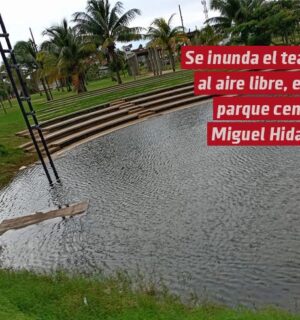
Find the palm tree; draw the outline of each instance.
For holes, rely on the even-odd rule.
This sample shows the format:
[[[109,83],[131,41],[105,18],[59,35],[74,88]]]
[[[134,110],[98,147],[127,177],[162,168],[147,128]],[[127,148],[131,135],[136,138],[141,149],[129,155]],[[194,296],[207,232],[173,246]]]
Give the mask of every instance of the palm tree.
[[[52,73],[57,73],[60,77],[71,78],[71,80],[78,93],[86,91],[85,80],[86,63],[91,55],[95,52],[96,47],[93,43],[85,41],[74,28],[69,27],[68,23],[64,18],[62,24],[53,26],[45,30],[43,34],[48,36],[50,39],[42,44],[42,48],[47,56],[40,58],[43,58],[47,66],[51,68],[56,68]]]
[[[120,62],[116,50],[116,42],[126,42],[141,39],[140,31],[143,29],[139,27],[129,27],[130,23],[139,15],[142,13],[137,9],[131,9],[125,12],[124,11],[123,2],[116,2],[114,6],[111,6],[109,0],[88,0],[86,10],[86,12],[77,12],[73,15],[74,20],[77,24],[77,29],[84,35],[92,38],[96,44],[106,50],[108,59],[112,69],[116,71],[118,83],[121,84],[122,82],[120,74]]]
[[[32,40],[27,41],[19,41],[15,44],[14,49],[15,54],[18,62],[23,66],[23,69],[26,68],[38,88],[38,78],[42,85],[48,101],[52,100],[51,94],[46,86],[47,81],[43,74],[43,64],[37,60],[38,55],[38,51],[34,44]]]
[[[212,10],[216,10],[220,12],[219,16],[208,19],[206,22],[213,25],[213,26],[219,33],[226,34],[233,24],[238,23],[239,21],[243,22],[244,20],[242,13],[245,10],[242,10],[242,2],[245,0],[212,0],[210,6]]]
[[[222,39],[222,37],[218,32],[217,34],[216,30],[209,25],[207,25],[200,30],[196,30],[192,39],[191,40],[191,44],[194,45],[218,45]]]
[[[164,49],[168,51],[169,56],[173,71],[175,72],[176,70],[175,62],[174,53],[176,49],[176,44],[179,42],[184,42],[186,38],[183,28],[179,26],[175,27],[172,27],[172,21],[175,15],[173,13],[167,22],[164,18],[158,18],[154,20],[149,28],[148,32],[145,37],[151,39],[150,45],[156,46],[159,45]]]
[[[223,38],[229,37],[232,43],[239,43],[248,44],[250,35],[254,27],[259,25],[259,21],[257,19],[256,13],[266,2],[266,0],[211,0],[211,9],[220,11],[220,15],[216,17],[211,18],[206,21],[209,24],[219,33],[223,36]],[[257,30],[258,36],[261,32]]]

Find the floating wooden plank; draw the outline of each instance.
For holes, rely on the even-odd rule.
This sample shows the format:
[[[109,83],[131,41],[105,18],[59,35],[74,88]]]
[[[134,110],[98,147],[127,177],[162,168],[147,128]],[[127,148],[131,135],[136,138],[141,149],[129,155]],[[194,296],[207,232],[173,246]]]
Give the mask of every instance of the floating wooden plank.
[[[0,225],[0,235],[10,230],[20,229],[25,227],[39,223],[48,220],[60,217],[68,217],[78,215],[84,213],[88,208],[88,202],[83,202],[81,203],[74,204],[64,208],[50,211],[45,213],[39,212],[29,215],[3,221]]]

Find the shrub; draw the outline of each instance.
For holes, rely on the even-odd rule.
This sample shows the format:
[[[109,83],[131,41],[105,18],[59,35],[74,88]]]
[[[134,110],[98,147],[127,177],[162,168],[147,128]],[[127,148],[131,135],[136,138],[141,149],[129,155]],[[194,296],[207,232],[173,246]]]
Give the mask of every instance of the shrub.
[[[1,145],[0,146],[0,157],[7,156],[9,152],[8,151],[5,146]]]

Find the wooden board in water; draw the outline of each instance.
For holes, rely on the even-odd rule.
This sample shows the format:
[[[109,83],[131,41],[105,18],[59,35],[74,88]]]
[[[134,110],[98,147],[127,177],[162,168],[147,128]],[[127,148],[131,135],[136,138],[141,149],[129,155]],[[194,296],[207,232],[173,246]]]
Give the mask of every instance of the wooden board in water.
[[[64,208],[50,211],[45,213],[39,212],[29,215],[3,221],[0,225],[0,235],[1,235],[9,230],[20,229],[32,225],[48,220],[60,217],[68,217],[78,215],[83,213],[87,211],[88,205],[87,201],[80,203],[74,204]]]

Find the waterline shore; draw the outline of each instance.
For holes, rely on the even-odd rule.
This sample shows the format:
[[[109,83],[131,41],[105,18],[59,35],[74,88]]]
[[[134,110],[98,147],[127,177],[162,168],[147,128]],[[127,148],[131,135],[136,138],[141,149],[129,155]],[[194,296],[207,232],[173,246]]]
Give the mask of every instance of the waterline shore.
[[[44,276],[26,272],[14,272],[1,270],[0,275],[0,319],[5,320],[17,319],[24,320],[43,319],[47,320],[66,319],[80,320],[107,319],[126,320],[130,319],[197,320],[227,320],[231,319],[240,320],[300,320],[300,315],[293,315],[286,312],[271,308],[255,311],[242,308],[234,309],[207,303],[197,306],[185,305],[177,298],[163,291],[159,291],[150,285],[141,285],[140,289],[133,290],[129,279],[124,274],[113,278],[101,279],[76,277],[70,278],[61,274],[53,276]]]

